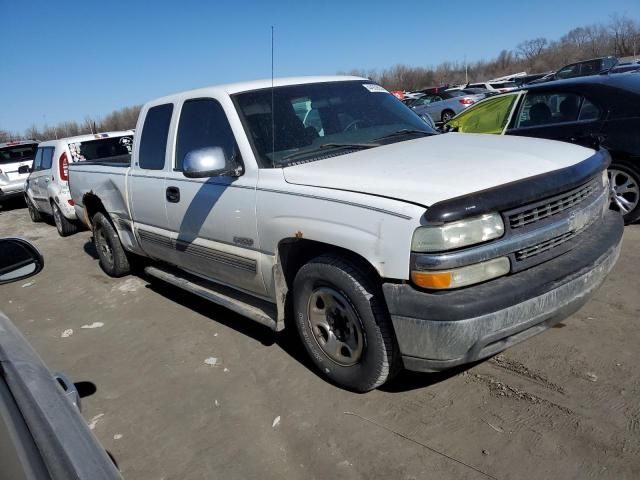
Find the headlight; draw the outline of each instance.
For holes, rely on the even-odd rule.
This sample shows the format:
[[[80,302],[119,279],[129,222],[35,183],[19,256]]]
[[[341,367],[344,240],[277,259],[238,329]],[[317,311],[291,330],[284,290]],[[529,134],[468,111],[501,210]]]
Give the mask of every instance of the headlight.
[[[415,271],[411,272],[411,278],[414,284],[420,287],[428,289],[452,289],[470,285],[482,282],[505,275],[510,272],[510,260],[506,257],[501,257],[487,261],[446,271]]]
[[[435,227],[420,227],[414,233],[412,241],[412,250],[416,252],[437,252],[449,250],[483,242],[501,237],[504,233],[504,224],[500,215],[495,212]]]

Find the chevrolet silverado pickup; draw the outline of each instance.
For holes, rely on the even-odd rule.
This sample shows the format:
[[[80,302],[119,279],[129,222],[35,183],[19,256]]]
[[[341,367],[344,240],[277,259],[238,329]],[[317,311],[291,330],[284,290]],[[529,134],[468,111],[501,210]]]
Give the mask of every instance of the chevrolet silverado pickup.
[[[436,134],[422,119],[376,83],[357,77],[311,77],[237,83],[180,93],[149,102],[141,109],[130,158],[116,164],[87,161],[69,164],[69,184],[76,214],[91,229],[102,269],[111,276],[128,275],[133,259],[145,258],[145,273],[229,308],[276,330],[295,327],[317,370],[336,385],[356,391],[368,391],[381,385],[401,369],[432,372],[489,357],[556,324],[580,308],[600,285],[618,258],[623,226],[620,215],[609,210],[608,153],[548,140],[480,135]]]

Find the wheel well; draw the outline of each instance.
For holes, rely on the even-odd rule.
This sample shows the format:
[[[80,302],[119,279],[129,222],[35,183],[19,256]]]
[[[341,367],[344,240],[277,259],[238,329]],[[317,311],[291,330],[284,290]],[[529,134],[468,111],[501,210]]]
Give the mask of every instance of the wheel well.
[[[344,248],[322,242],[306,239],[292,238],[282,239],[278,245],[278,253],[279,263],[286,282],[287,289],[291,288],[296,274],[303,265],[312,259],[320,255],[330,253],[338,255],[359,265],[369,274],[376,278],[380,277],[377,271],[365,258],[358,254]]]
[[[86,193],[83,198],[83,204],[85,211],[86,219],[91,227],[93,218],[96,213],[101,212],[107,215],[107,212],[101,200],[95,195],[91,193]]]

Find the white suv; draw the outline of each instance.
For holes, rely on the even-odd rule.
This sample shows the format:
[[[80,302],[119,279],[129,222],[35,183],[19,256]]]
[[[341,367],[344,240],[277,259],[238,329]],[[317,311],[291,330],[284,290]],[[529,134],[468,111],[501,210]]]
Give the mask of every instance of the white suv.
[[[0,143],[0,202],[12,197],[22,196],[25,188],[25,181],[29,174],[29,169],[31,168],[38,144],[36,141],[31,140],[27,141],[15,141],[4,143]]]
[[[35,222],[41,221],[43,214],[52,215],[57,229],[61,236],[67,236],[77,231],[76,215],[68,184],[68,162],[78,162],[116,164],[123,159],[128,161],[133,141],[133,130],[84,135],[43,142],[39,144],[31,172],[26,182],[25,197],[31,218]]]

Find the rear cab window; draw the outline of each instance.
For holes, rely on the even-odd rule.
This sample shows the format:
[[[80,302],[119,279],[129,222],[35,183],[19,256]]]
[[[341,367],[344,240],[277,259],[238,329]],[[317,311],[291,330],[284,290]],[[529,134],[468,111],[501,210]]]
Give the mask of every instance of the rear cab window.
[[[169,103],[155,106],[150,108],[147,112],[141,135],[138,157],[139,168],[151,170],[164,170],[168,134],[173,110],[173,104]]]

